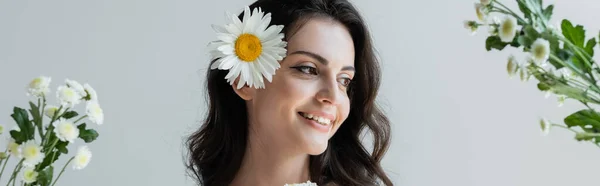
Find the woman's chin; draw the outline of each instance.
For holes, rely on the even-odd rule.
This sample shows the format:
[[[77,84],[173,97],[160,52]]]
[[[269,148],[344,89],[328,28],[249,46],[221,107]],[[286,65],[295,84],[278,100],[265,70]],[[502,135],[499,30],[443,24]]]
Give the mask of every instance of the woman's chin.
[[[328,142],[326,141],[324,142],[314,142],[310,143],[311,145],[307,148],[308,152],[306,152],[310,155],[319,155],[323,153],[327,148],[328,146]]]

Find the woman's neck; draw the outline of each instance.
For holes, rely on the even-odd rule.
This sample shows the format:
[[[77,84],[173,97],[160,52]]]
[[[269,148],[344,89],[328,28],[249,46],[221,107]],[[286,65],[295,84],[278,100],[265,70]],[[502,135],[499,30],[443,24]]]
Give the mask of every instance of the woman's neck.
[[[230,186],[260,185],[266,185],[283,186],[284,184],[299,183],[305,182],[310,179],[309,168],[309,156],[306,154],[294,152],[294,149],[282,147],[275,142],[271,141],[267,143],[254,133],[250,132],[247,146],[245,154],[243,158],[241,166],[233,181]]]

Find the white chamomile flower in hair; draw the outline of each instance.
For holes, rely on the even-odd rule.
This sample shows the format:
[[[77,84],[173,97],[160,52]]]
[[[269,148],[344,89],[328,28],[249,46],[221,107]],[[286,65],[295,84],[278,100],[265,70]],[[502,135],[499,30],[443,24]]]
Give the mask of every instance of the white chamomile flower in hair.
[[[275,25],[269,26],[271,19],[271,13],[265,14],[260,8],[256,8],[251,12],[249,7],[245,7],[242,21],[240,21],[236,15],[229,15],[230,19],[233,23],[228,24],[224,26],[213,25],[213,29],[217,32],[218,41],[211,42],[209,45],[212,60],[217,60],[211,65],[211,69],[230,70],[225,78],[232,85],[239,78],[237,86],[238,89],[245,85],[256,88],[265,88],[264,76],[270,83],[275,72],[280,66],[279,61],[285,57],[287,51],[284,47],[288,44],[283,40],[284,36],[282,32],[283,25]]]
[[[509,75],[510,79],[511,78],[517,73],[518,67],[518,63],[513,55],[512,55],[510,56],[509,56],[507,64],[507,71]]]
[[[61,119],[54,123],[56,124],[55,125],[54,132],[55,132],[58,139],[62,141],[73,143],[75,139],[79,136],[79,129],[70,121],[65,119]]]
[[[535,62],[539,64],[545,64],[549,57],[550,53],[550,45],[548,41],[544,39],[540,38],[538,38],[532,45],[530,50],[531,54],[532,57]]]
[[[77,153],[73,160],[74,161],[73,168],[73,169],[78,170],[80,170],[86,167],[89,163],[92,157],[92,153],[91,152],[87,146],[82,146],[78,148]]]
[[[42,150],[41,146],[37,144],[34,140],[29,140],[22,145],[22,157],[24,158],[23,165],[27,167],[31,167],[35,166],[43,161],[45,154],[41,152]]]
[[[96,124],[101,125],[103,124],[104,116],[103,111],[98,102],[92,101],[88,101],[87,105],[86,106],[86,113],[88,117],[89,120]]]
[[[51,105],[47,105],[44,109],[44,115],[45,115],[50,118],[53,118],[55,114],[57,114],[57,112],[59,108],[60,107],[58,107]],[[61,109],[61,112],[57,115],[61,115],[63,113],[64,109]]]
[[[81,96],[77,91],[72,88],[65,86],[59,86],[57,90],[57,96],[58,100],[63,107],[65,108],[69,108],[79,103],[82,97]]]
[[[549,134],[551,126],[551,123],[547,120],[543,118],[541,119],[540,120],[540,126],[542,131],[542,135],[546,136],[547,135]]]
[[[89,84],[85,83],[83,86],[84,89],[87,94],[87,95],[84,96],[86,100],[90,101],[94,101],[97,102],[98,100],[98,96],[95,90]]]
[[[479,21],[485,21],[488,15],[488,13],[486,9],[486,6],[480,3],[475,3],[475,7],[477,18],[478,16]]]
[[[464,27],[469,30],[471,31],[471,35],[475,35],[477,32],[478,28],[479,24],[478,26],[477,22],[473,21],[464,21]]]
[[[79,93],[81,97],[85,97],[86,95],[86,93],[83,86],[79,83],[76,81],[68,79],[66,79],[65,82],[68,87],[73,89],[74,90],[78,93]]]
[[[46,95],[50,92],[49,85],[51,81],[51,77],[41,76],[36,78],[35,78],[28,84],[27,93],[28,96],[32,96],[40,98]]]
[[[502,21],[501,19],[500,25],[498,28],[498,36],[500,37],[501,41],[509,43],[512,42],[516,35],[517,31],[517,21],[514,17],[510,16],[506,16]]]
[[[8,144],[7,149],[12,157],[15,157],[19,159],[22,158],[22,150],[20,145],[16,143],[14,139],[10,138]]]
[[[28,167],[24,169],[22,177],[23,182],[28,184],[32,183],[36,181],[39,174],[39,173],[35,171],[33,167]]]

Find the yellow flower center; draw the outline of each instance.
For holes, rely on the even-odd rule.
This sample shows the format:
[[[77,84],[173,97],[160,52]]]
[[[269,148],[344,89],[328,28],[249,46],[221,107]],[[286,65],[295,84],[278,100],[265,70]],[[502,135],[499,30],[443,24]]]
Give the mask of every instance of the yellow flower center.
[[[257,59],[260,55],[262,51],[262,45],[260,40],[257,36],[250,34],[243,34],[238,37],[238,38],[235,43],[235,52],[239,59],[240,59],[245,62],[251,62]]]
[[[30,87],[34,88],[35,87],[39,87],[41,85],[42,81],[42,79],[40,78],[35,78],[35,79],[31,81],[30,86]]]

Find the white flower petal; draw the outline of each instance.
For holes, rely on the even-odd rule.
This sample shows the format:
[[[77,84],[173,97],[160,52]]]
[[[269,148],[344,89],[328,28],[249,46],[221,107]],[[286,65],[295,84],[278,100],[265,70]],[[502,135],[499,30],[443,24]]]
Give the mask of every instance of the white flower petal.
[[[73,160],[73,169],[78,170],[80,170],[86,167],[89,163],[92,157],[92,153],[91,152],[87,146],[82,146],[78,148],[77,153]]]
[[[237,63],[239,63],[239,60],[234,56],[228,56],[224,58],[223,57],[223,62],[220,64],[219,69],[226,70],[230,69],[234,65]]]
[[[225,45],[223,45],[218,47],[218,50],[222,52],[225,55],[231,55],[235,53],[235,49],[234,49],[233,45],[229,44]]]
[[[217,38],[222,41],[228,43],[234,43],[236,39],[236,38],[233,34],[223,33],[217,33]]]
[[[264,32],[269,25],[272,18],[271,15],[271,13],[267,13],[263,18],[261,21],[261,22],[257,29],[257,32]]]
[[[267,41],[277,37],[283,28],[283,26],[279,25],[271,25],[273,26],[269,26],[265,31],[258,34],[257,36],[261,39]]]
[[[219,25],[211,24],[211,26],[215,32],[220,33],[228,33],[228,30],[223,26]]]

